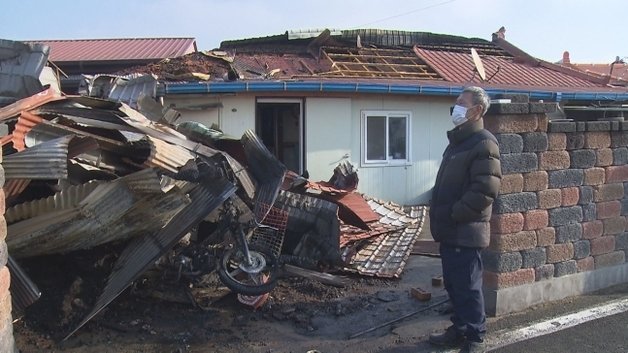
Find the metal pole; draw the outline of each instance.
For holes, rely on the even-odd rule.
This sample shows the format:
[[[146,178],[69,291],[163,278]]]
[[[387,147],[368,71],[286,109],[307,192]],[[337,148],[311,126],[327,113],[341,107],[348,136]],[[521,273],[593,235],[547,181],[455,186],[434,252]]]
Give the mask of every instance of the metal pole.
[[[445,303],[449,301],[449,298],[443,300],[426,307],[420,309],[390,321],[381,324],[376,326],[354,334],[349,336],[349,340],[355,338],[367,333],[374,331],[378,329],[400,321],[424,311],[426,311]]]

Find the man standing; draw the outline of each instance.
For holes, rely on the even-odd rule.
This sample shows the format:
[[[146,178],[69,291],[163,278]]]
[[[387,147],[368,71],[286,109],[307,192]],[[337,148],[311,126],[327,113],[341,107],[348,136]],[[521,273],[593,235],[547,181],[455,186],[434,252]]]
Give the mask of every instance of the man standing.
[[[498,193],[501,181],[501,170],[497,139],[483,127],[483,117],[490,105],[489,97],[483,89],[478,87],[467,87],[457,99],[451,115],[452,121],[455,127],[447,133],[449,144],[444,152],[442,162],[437,175],[430,206],[430,226],[435,241],[440,242],[440,249],[445,287],[453,306],[452,324],[444,333],[430,335],[429,342],[436,345],[457,347],[462,346],[461,352],[484,352],[483,337],[486,331],[484,300],[482,290],[482,275],[483,267],[480,250],[488,246],[490,239],[489,221],[492,213],[492,204]]]

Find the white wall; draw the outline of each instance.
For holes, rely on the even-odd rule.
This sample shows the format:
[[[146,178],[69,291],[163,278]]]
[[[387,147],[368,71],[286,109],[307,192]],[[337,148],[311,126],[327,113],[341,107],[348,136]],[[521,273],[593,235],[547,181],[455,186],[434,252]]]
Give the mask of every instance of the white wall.
[[[306,169],[310,175],[310,179],[316,181],[327,180],[333,175],[333,170],[343,157],[352,153],[351,145],[353,130],[351,116],[351,98],[307,98],[305,104],[305,123],[306,139],[305,143],[306,159]]]
[[[332,98],[310,97],[305,99],[305,128],[306,167],[312,180],[329,180],[336,165],[348,154],[349,161],[359,168],[359,191],[371,196],[407,205],[426,203],[430,197],[430,191],[433,185],[443,152],[447,144],[446,131],[453,127],[449,115],[449,108],[453,105],[454,97],[417,97],[364,95],[360,97],[348,98]],[[361,114],[362,110],[391,110],[408,111],[412,113],[411,130],[411,164],[402,166],[361,166]],[[216,121],[225,133],[236,137],[241,136],[246,129],[255,129],[255,97],[251,95],[186,99],[167,99],[166,104],[172,102],[180,104],[202,104],[213,100],[222,103],[222,107],[211,109],[205,112],[182,110],[182,121],[193,120],[209,125]]]

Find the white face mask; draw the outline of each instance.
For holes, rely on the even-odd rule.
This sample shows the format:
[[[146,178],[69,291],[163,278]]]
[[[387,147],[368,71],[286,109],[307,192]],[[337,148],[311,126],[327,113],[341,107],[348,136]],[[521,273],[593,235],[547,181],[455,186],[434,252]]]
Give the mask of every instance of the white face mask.
[[[466,118],[467,108],[464,107],[459,105],[455,105],[452,111],[451,117],[452,121],[455,126],[458,126],[466,122],[468,119]]]

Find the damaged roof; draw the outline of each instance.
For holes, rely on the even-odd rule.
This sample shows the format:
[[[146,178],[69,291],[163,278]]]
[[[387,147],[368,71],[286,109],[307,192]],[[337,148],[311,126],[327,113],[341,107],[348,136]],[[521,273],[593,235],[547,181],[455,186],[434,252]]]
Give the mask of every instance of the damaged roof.
[[[194,38],[118,38],[116,39],[83,39],[61,40],[38,40],[26,41],[26,43],[39,44],[43,44],[51,48],[51,54],[49,59],[54,62],[106,61],[119,60],[150,60],[176,57],[196,51],[196,43]]]

